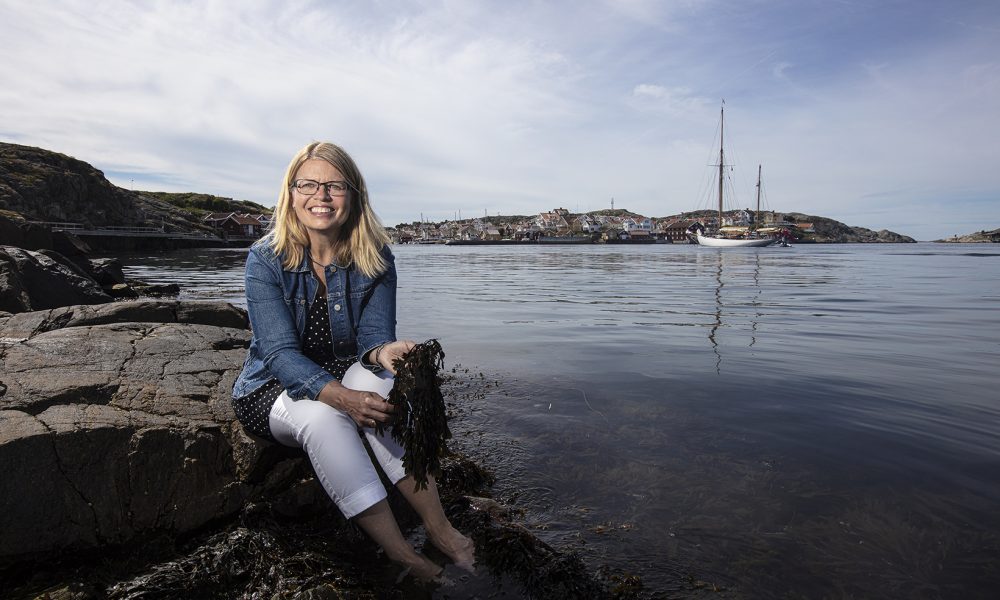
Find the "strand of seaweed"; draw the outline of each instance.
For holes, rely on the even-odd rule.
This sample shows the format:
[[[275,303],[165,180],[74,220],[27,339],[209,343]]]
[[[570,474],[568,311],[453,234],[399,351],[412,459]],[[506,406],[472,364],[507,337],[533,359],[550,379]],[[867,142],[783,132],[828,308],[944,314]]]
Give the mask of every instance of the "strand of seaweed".
[[[414,346],[406,355],[392,363],[396,372],[394,385],[387,399],[396,409],[392,425],[392,437],[404,447],[403,465],[406,472],[414,478],[416,490],[427,488],[429,474],[439,478],[441,473],[441,460],[448,452],[446,440],[452,437],[447,422],[445,403],[440,389],[441,380],[438,374],[443,365],[444,352],[436,338]],[[376,431],[381,435],[383,428],[382,424],[376,424]]]
[[[583,389],[572,387],[566,388],[577,391],[579,391],[583,396],[583,398],[587,406],[591,411],[596,413],[602,417],[606,424],[610,426],[610,423],[606,416],[600,411],[594,408],[589,401],[586,393]]]

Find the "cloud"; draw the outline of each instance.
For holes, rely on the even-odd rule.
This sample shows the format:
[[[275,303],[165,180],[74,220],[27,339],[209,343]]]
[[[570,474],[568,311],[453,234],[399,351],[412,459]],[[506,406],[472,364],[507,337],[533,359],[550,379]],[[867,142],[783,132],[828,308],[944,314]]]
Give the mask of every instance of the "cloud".
[[[314,138],[339,142],[353,154],[366,173],[379,212],[389,224],[419,218],[502,212],[528,214],[558,206],[584,210],[615,204],[657,217],[694,208],[711,151],[721,97],[727,98],[727,127],[748,180],[761,162],[775,208],[832,216],[862,226],[893,229],[893,216],[869,208],[881,201],[926,216],[926,225],[907,233],[926,238],[955,233],[941,201],[960,188],[971,198],[996,197],[1000,184],[994,162],[1000,125],[991,104],[1000,89],[994,30],[1000,20],[985,4],[951,8],[950,20],[935,8],[819,3],[719,7],[712,2],[496,3],[432,1],[236,3],[15,2],[0,0],[0,81],[0,127],[5,139],[65,152],[103,169],[121,184],[213,193],[271,204],[288,158]],[[986,210],[981,218],[1000,220],[1000,214]]]

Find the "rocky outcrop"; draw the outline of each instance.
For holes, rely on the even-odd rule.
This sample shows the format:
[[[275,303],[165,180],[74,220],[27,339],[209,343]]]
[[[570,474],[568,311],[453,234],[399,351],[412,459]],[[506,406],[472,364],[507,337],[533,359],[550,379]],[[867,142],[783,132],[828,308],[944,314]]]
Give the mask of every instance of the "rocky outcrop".
[[[82,303],[95,304],[107,302],[113,299],[133,299],[141,297],[155,297],[176,296],[180,290],[178,284],[150,284],[136,280],[126,280],[120,260],[112,258],[88,259],[80,250],[68,257],[51,250],[30,251],[19,248],[0,246],[0,312],[16,313],[34,310],[41,310]]]
[[[13,218],[0,214],[0,244],[14,246],[30,250],[36,250],[44,248],[54,248],[53,235],[50,228],[43,226],[26,222],[23,218]]]
[[[31,220],[112,225],[131,225],[142,221],[144,217],[131,194],[107,181],[102,172],[84,162],[62,154],[33,147],[2,143],[0,147],[0,208],[16,212]]]
[[[786,213],[786,217],[790,222],[799,223],[812,223],[814,233],[808,234],[803,241],[810,241],[820,243],[915,243],[916,239],[887,230],[873,231],[866,228],[849,226],[833,219],[796,213]]]
[[[116,186],[107,180],[102,172],[87,163],[65,155],[40,148],[0,142],[0,210],[8,211],[8,216],[18,215],[29,221],[78,223],[86,227],[107,226],[143,226],[160,228],[168,232],[213,234],[211,228],[203,225],[199,217],[189,211],[180,209],[162,200]],[[3,239],[6,244],[22,245],[15,241]]]
[[[274,447],[249,438],[235,423],[228,396],[251,337],[244,312],[224,303],[135,302],[95,306],[73,306],[0,318],[0,464],[5,465],[4,485],[0,487],[0,562],[23,560],[32,556],[130,543],[150,533],[178,535],[237,512],[246,502],[270,491],[289,488],[288,478],[302,478],[300,460],[276,469],[276,457],[267,458],[265,450]],[[305,497],[311,502],[322,498],[322,490]]]
[[[947,243],[1000,243],[1000,228],[989,231],[984,230],[960,236],[957,235],[950,238],[935,240],[936,242]]]
[[[97,304],[111,301],[111,297],[102,290],[101,286],[77,265],[59,254],[51,251],[32,251],[10,246],[0,246],[0,311],[15,313],[36,310],[41,310],[76,304]]]

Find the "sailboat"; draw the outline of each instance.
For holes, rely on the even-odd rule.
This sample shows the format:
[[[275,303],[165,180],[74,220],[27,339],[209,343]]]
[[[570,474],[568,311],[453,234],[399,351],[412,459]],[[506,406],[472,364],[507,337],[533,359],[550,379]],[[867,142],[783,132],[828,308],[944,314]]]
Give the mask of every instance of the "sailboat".
[[[714,247],[761,247],[773,244],[775,239],[768,237],[761,237],[753,232],[753,228],[748,228],[742,237],[727,237],[722,233],[723,212],[724,170],[725,166],[723,141],[724,135],[724,102],[720,112],[720,157],[718,167],[718,225],[716,231],[713,235],[705,235],[703,226],[695,230],[695,239],[699,245]],[[761,170],[759,165],[758,171],[757,194],[757,213],[755,217],[755,226],[759,221],[761,184],[760,177]]]

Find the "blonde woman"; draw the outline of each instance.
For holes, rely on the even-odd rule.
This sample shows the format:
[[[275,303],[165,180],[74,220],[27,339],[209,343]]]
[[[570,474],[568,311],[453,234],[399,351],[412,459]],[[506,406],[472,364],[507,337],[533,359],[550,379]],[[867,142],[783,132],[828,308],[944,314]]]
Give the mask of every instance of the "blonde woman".
[[[473,543],[454,528],[444,514],[433,478],[425,490],[417,491],[411,478],[405,475],[402,464],[403,450],[388,433],[375,435],[374,425],[388,422],[394,408],[375,392],[347,389],[340,382],[349,366],[358,361],[372,372],[393,371],[393,362],[413,347],[414,342],[395,340],[396,272],[386,233],[371,207],[363,177],[351,157],[337,145],[317,142],[300,149],[288,166],[275,209],[271,232],[250,249],[246,266],[246,298],[253,334],[248,357],[233,389],[233,407],[244,428],[259,436],[305,450],[323,487],[347,518],[352,519],[395,561],[423,580],[434,579],[443,569],[418,552],[403,537],[386,500],[386,491],[358,433],[366,437],[382,470],[421,516],[431,542],[460,567],[471,569],[474,559]]]

